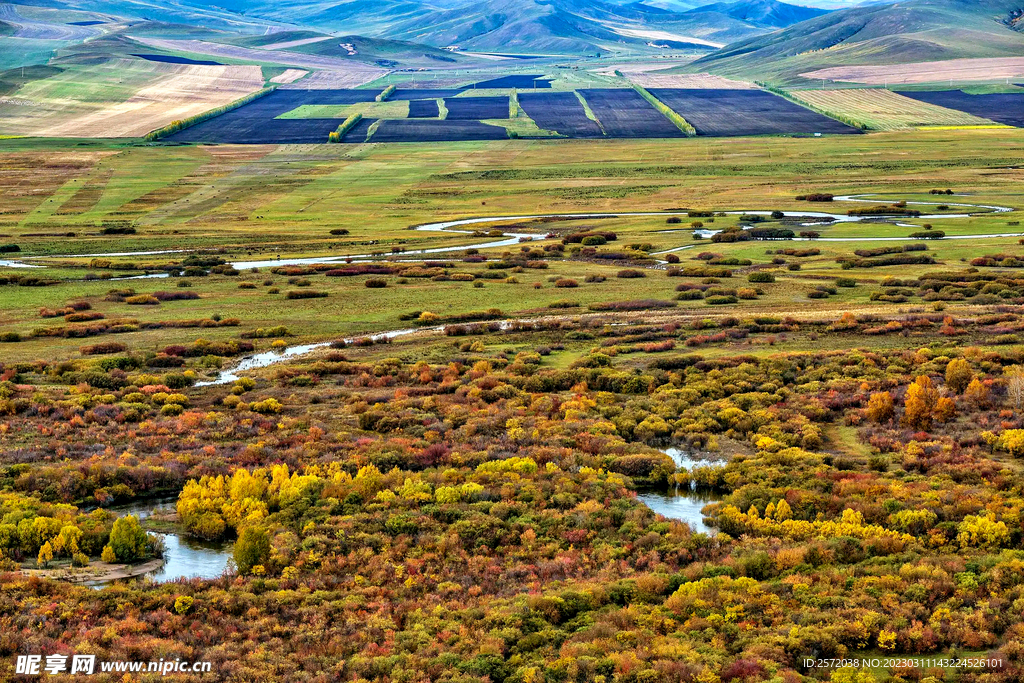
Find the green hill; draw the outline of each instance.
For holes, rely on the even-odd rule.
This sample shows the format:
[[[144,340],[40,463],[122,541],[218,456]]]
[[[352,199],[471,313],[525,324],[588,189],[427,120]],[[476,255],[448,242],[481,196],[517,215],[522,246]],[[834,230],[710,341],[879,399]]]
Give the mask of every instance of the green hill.
[[[1020,0],[912,0],[893,4],[864,6],[835,12],[795,24],[783,30],[734,43],[693,63],[686,70],[788,83],[806,82],[798,74],[828,67],[857,64],[879,65],[964,58],[1018,56],[1024,53],[1024,34],[1012,30],[1008,24],[1013,12],[1020,9]]]

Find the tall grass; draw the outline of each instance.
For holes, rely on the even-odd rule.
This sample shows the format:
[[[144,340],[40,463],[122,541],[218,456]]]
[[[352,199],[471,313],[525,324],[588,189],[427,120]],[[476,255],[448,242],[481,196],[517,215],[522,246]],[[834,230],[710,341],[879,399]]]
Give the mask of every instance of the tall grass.
[[[147,134],[144,139],[149,142],[156,141],[193,126],[241,107],[275,91],[277,86],[273,85],[262,89],[227,104],[187,118],[173,121],[169,124]]]
[[[333,143],[340,143],[346,134],[362,120],[362,114],[358,113],[351,115],[340,124],[337,129],[329,134],[328,142]]]
[[[697,136],[695,128],[680,115],[658,99],[643,87],[637,84],[633,84],[633,88],[646,100],[688,136]]]
[[[375,100],[378,102],[385,102],[397,91],[397,87],[393,84],[386,87],[380,94],[376,96]]]

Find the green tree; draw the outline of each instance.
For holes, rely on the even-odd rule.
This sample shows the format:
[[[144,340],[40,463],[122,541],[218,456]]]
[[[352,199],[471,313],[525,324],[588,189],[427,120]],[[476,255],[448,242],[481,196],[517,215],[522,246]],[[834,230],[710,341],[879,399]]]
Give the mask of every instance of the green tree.
[[[142,528],[137,518],[132,514],[115,520],[110,535],[109,545],[118,560],[129,562],[139,559],[145,555],[147,544],[147,534]]]
[[[250,525],[242,531],[235,545],[234,552],[234,558],[239,574],[248,574],[254,566],[264,564],[269,556],[270,548],[269,538],[264,530]]]

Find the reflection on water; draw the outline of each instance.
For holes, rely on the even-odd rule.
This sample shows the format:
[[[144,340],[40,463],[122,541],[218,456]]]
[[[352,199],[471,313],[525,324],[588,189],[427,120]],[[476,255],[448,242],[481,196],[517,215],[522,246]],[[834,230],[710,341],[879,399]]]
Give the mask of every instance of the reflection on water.
[[[153,533],[164,541],[164,563],[161,568],[144,575],[157,582],[171,581],[180,578],[198,578],[209,579],[221,577],[233,553],[233,542],[226,541],[212,542],[203,541],[175,533]],[[142,520],[156,513],[174,512],[177,497],[143,500],[108,508],[120,517],[133,515]],[[90,584],[97,588],[114,582],[108,581]]]
[[[713,492],[694,490],[695,483],[691,482],[690,487],[678,486],[673,491],[662,493],[645,493],[638,495],[638,499],[654,511],[670,519],[678,520],[689,524],[695,531],[714,534],[713,528],[706,524],[701,509],[708,504],[722,500],[724,496]],[[690,472],[697,467],[711,466],[719,463],[695,459],[687,452],[677,448],[669,448],[664,451],[674,462],[678,468]]]
[[[156,571],[145,575],[158,583],[180,578],[202,578],[207,579],[221,577],[232,554],[233,544],[225,542],[205,542],[173,534],[156,534],[163,539],[165,546],[163,567]]]
[[[705,523],[701,510],[706,504],[722,500],[723,496],[713,493],[692,491],[685,489],[679,489],[673,494],[646,493],[638,495],[638,499],[651,509],[667,518],[681,521],[687,523],[696,531],[710,534],[714,533],[713,529]]]
[[[696,460],[690,457],[689,453],[677,448],[669,448],[665,450],[665,454],[672,458],[678,468],[691,472],[695,467],[712,465],[711,462],[704,460]]]

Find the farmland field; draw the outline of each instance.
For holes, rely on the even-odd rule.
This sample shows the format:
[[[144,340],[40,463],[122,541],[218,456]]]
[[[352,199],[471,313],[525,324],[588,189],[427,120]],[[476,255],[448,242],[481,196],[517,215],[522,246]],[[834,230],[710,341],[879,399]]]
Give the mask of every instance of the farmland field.
[[[445,106],[448,111],[447,120],[476,120],[509,118],[509,97],[457,97],[445,99]]]
[[[633,89],[585,89],[580,91],[608,137],[641,138],[666,138],[681,137],[685,134]]]
[[[761,90],[732,89],[728,90],[693,89],[669,89],[656,88],[649,90],[652,94],[684,118],[703,136],[734,136],[780,134],[806,134],[819,133],[842,134],[858,133],[856,129],[788,101],[783,98]]]
[[[838,114],[862,123],[875,130],[893,130],[923,126],[965,126],[992,125],[994,121],[950,108],[914,99],[885,89],[847,89],[843,90],[811,90],[791,91],[792,96],[821,110],[834,114]]]
[[[378,93],[373,90],[288,90],[280,89],[244,106],[176,133],[168,138],[179,142],[272,143],[325,142],[330,131],[336,128],[341,120],[329,119],[276,119],[280,116],[306,105],[344,105],[372,102]]]
[[[51,76],[26,83],[0,103],[0,133],[46,136],[101,137],[139,137],[176,119],[184,118],[230,102],[262,88],[263,80],[260,67],[252,65],[200,65],[156,62],[137,59],[114,59],[88,65],[75,65]]]
[[[436,99],[417,99],[409,101],[409,118],[434,118],[438,117],[440,112],[438,103]]]
[[[502,140],[508,137],[504,128],[485,124],[472,120],[452,120],[409,119],[382,121],[379,127],[369,140],[373,142],[428,142],[490,140]]]
[[[950,59],[941,61],[904,63],[893,65],[857,65],[830,67],[802,74],[805,78],[861,83],[875,85],[895,85],[900,84],[1003,80],[1024,77],[1024,57]]]
[[[565,136],[582,138],[589,137],[601,137],[603,133],[597,123],[587,117],[585,109],[574,92],[557,92],[535,93],[523,92],[518,95],[520,106],[536,123],[540,128],[555,131]]]
[[[493,78],[475,83],[472,87],[476,89],[501,88],[538,89],[551,88],[551,78],[546,78],[541,74],[527,75],[523,74],[516,74]]]
[[[959,110],[975,116],[987,118],[1002,124],[1018,127],[1024,127],[1024,93],[997,93],[973,95],[957,90],[947,90],[945,91],[906,91],[901,94],[913,99],[950,109]]]

